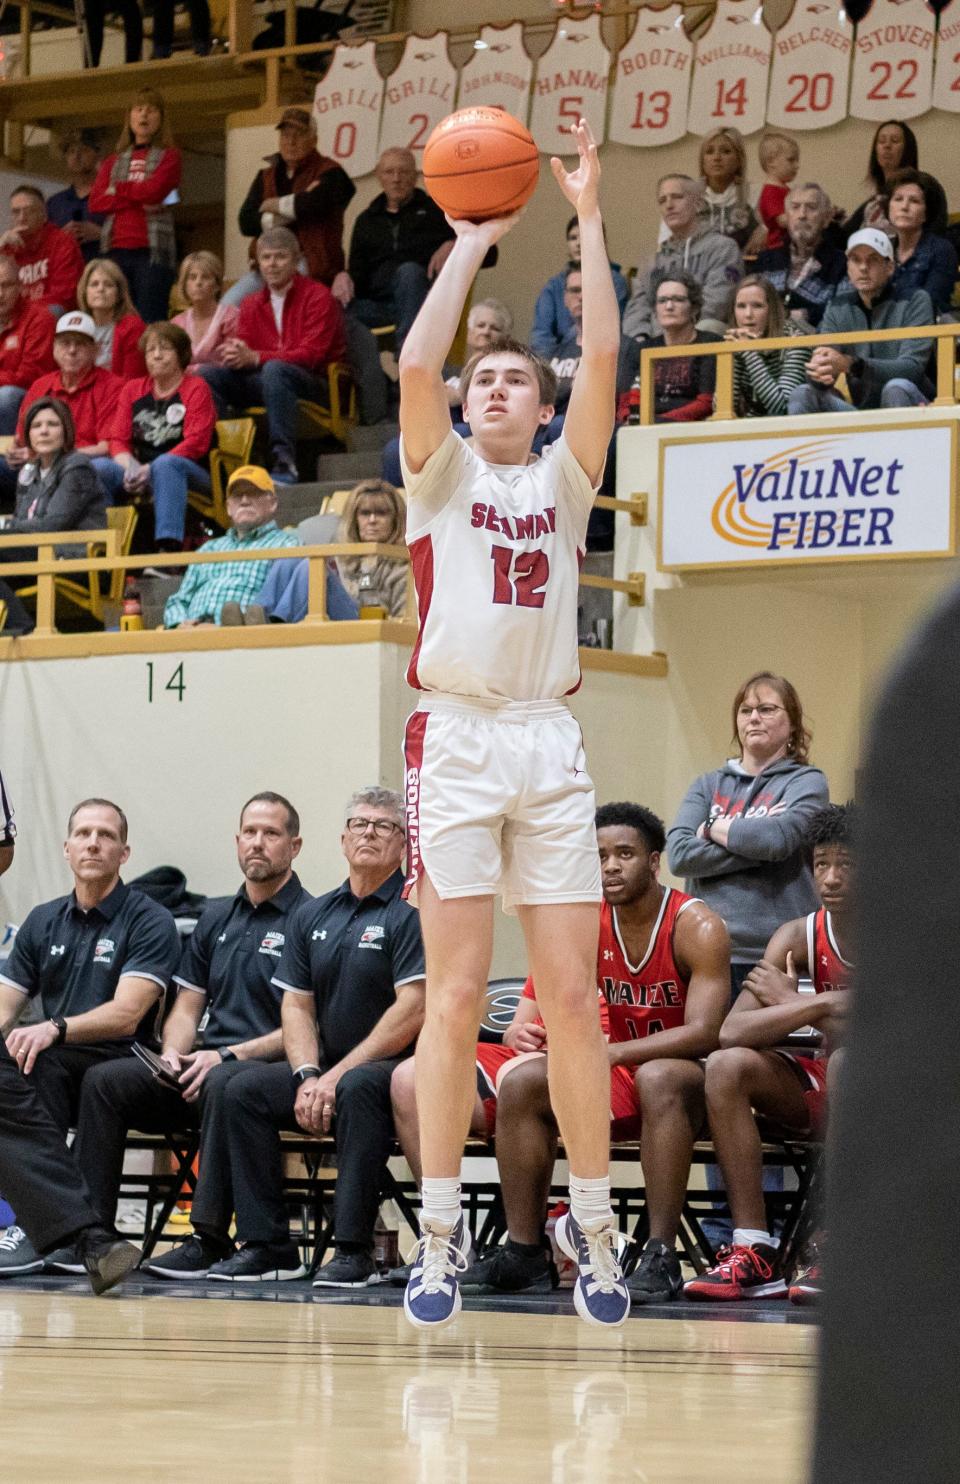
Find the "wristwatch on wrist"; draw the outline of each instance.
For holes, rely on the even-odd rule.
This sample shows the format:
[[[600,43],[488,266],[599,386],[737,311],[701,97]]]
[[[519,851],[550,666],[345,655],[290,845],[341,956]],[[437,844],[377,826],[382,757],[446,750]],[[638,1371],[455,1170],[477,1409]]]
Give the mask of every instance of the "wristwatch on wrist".
[[[307,1081],[319,1078],[321,1074],[319,1066],[309,1064],[305,1064],[294,1070],[292,1074],[294,1081],[298,1087],[303,1085]]]
[[[712,816],[708,816],[703,824],[703,837],[707,842],[712,843],[712,838],[710,833],[713,821]]]
[[[218,1054],[223,1062],[239,1060],[236,1053],[230,1048],[225,1046],[218,1049]]]
[[[67,1029],[67,1020],[62,1016],[49,1016],[50,1023],[57,1029],[57,1039],[56,1044],[62,1044],[65,1042]]]

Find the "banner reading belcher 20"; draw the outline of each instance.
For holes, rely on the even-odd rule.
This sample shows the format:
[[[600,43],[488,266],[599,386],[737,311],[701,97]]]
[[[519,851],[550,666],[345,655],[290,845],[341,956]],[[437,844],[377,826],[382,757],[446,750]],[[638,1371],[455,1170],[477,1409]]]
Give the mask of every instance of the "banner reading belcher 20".
[[[714,440],[690,441],[663,440],[660,447],[659,569],[670,571],[752,565],[904,557],[942,557],[955,554],[955,517],[956,421],[942,421],[846,429],[837,428],[803,434],[721,436]]]

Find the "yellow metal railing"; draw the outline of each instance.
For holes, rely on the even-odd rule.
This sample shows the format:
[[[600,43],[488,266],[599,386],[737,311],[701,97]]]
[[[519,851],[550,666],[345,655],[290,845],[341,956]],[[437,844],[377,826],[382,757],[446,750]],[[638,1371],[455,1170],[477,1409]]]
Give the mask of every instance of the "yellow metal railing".
[[[960,335],[960,324],[940,324],[867,331],[855,331],[782,337],[747,341],[721,341],[643,349],[641,353],[640,425],[654,424],[655,383],[653,365],[656,361],[686,357],[709,356],[717,357],[714,420],[729,420],[735,416],[733,404],[733,357],[746,351],[767,352],[801,347],[836,346],[907,340],[931,339],[936,341],[936,396],[931,406],[956,405],[955,372],[956,356],[954,342]]]
[[[78,540],[112,542],[112,554],[102,557],[25,560],[0,564],[0,576],[16,585],[16,579],[30,579],[36,583],[36,626],[33,634],[40,638],[57,634],[55,612],[55,579],[91,573],[113,572],[119,569],[134,572],[159,565],[169,568],[188,568],[197,565],[299,559],[308,561],[308,610],[301,624],[316,625],[329,623],[326,612],[327,564],[332,557],[377,556],[410,563],[407,547],[377,543],[337,543],[236,551],[118,555],[115,531],[89,532],[0,537],[0,546],[32,546],[74,543]],[[626,594],[631,606],[644,603],[644,576],[634,572],[623,580],[588,574],[580,576],[581,585]],[[415,613],[412,568],[408,570],[408,615]],[[632,509],[632,502],[611,502],[619,507]]]

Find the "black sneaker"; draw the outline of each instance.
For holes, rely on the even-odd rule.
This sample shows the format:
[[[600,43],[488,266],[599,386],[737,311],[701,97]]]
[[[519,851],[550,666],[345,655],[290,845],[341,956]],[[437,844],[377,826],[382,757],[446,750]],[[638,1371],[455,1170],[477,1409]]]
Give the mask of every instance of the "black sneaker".
[[[512,1293],[526,1291],[550,1291],[558,1286],[558,1275],[551,1255],[544,1248],[534,1255],[518,1251],[515,1244],[509,1240],[487,1256],[472,1263],[462,1276],[460,1286],[463,1291]]]
[[[307,1269],[302,1263],[298,1250],[294,1244],[273,1245],[262,1243],[247,1243],[231,1256],[211,1267],[207,1273],[209,1280],[232,1282],[259,1282],[297,1280],[307,1276]]]
[[[99,1296],[123,1280],[137,1265],[141,1256],[141,1249],[101,1228],[95,1227],[83,1232],[79,1240],[79,1250],[94,1293]]]
[[[0,1278],[21,1275],[40,1271],[44,1266],[44,1261],[36,1251],[23,1229],[15,1224],[0,1231]]]
[[[72,1244],[60,1248],[46,1255],[44,1261],[44,1270],[67,1274],[84,1274],[86,1269],[77,1244]]]
[[[320,1268],[313,1282],[312,1287],[359,1288],[377,1284],[381,1281],[375,1262],[370,1254],[362,1252],[347,1252],[337,1251],[332,1259]]]
[[[405,1289],[410,1279],[413,1267],[413,1263],[408,1263],[389,1270],[382,1281],[388,1285]]]
[[[158,1257],[152,1258],[143,1265],[143,1270],[155,1276],[171,1280],[198,1280],[206,1278],[210,1270],[231,1253],[232,1249],[203,1238],[198,1234],[194,1234]]]
[[[674,1249],[668,1247],[657,1239],[651,1237],[644,1247],[638,1262],[626,1283],[633,1304],[648,1304],[668,1302],[677,1298],[683,1289],[683,1280],[679,1260]]]

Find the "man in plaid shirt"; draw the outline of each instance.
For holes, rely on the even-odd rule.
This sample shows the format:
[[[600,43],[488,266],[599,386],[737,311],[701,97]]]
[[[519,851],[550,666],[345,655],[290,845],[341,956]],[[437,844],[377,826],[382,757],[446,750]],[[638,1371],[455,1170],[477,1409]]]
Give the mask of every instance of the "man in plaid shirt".
[[[219,624],[224,604],[233,603],[245,610],[255,599],[265,581],[271,565],[268,561],[246,561],[234,563],[199,564],[189,567],[178,591],[167,600],[164,611],[164,627],[169,628],[188,628]],[[264,469],[249,465],[237,469],[228,480],[226,501],[231,527],[227,533],[204,543],[200,551],[245,551],[257,548],[268,549],[298,545],[297,531],[279,528],[275,518],[278,504],[274,483]]]

